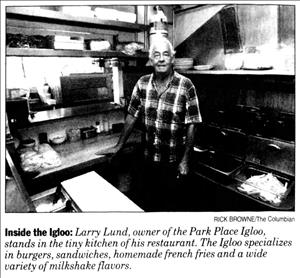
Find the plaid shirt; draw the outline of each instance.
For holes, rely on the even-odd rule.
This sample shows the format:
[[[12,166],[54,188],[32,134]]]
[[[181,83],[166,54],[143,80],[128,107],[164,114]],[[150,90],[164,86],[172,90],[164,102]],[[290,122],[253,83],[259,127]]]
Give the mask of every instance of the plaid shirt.
[[[134,88],[128,109],[128,113],[135,117],[140,117],[145,128],[145,136],[146,141],[145,152],[146,157],[153,161],[160,162],[175,162],[180,160],[183,154],[184,149],[185,125],[192,123],[200,123],[202,120],[200,112],[196,90],[191,80],[174,71],[173,76],[166,89],[160,96],[157,91],[154,80],[154,74],[146,75],[141,77],[136,84]]]

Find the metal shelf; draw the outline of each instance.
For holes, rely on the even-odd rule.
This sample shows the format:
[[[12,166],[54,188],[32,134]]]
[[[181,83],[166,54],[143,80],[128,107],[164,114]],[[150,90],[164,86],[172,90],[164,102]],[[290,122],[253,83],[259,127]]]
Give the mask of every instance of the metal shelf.
[[[178,72],[188,74],[217,75],[260,75],[258,76],[265,75],[278,75],[295,76],[294,72],[281,70],[272,69],[270,70],[242,70],[244,69],[236,70],[209,70],[201,71],[190,69],[192,70],[178,70]]]
[[[45,22],[52,23],[68,24],[68,25],[85,27],[100,28],[124,31],[131,32],[140,32],[148,30],[149,26],[147,25],[110,20],[102,20],[97,18],[87,17],[77,17],[59,12],[55,11],[40,9],[37,7],[7,7],[6,14],[7,18],[14,19],[20,19],[24,20]]]
[[[105,57],[129,58],[127,59],[134,58],[147,58],[149,53],[144,52],[134,55],[127,55],[121,52],[117,51],[102,51],[80,50],[61,50],[49,49],[27,48],[9,48],[9,46],[6,50],[6,56],[33,57],[95,57],[97,58],[102,57],[107,58]]]

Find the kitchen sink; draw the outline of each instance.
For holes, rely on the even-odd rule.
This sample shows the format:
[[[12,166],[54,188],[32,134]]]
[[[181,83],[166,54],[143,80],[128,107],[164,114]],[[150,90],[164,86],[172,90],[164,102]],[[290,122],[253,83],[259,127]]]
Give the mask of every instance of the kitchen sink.
[[[230,176],[240,168],[244,165],[243,164],[242,161],[228,155],[223,154],[219,152],[217,152],[213,150],[202,150],[196,147],[194,149],[194,156],[196,165],[200,165],[208,168],[226,176]]]

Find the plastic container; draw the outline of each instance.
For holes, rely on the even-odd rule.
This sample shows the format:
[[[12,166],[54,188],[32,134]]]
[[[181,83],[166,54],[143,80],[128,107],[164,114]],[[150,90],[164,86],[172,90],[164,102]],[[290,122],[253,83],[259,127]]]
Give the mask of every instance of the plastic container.
[[[80,130],[79,128],[70,128],[72,129],[68,129],[67,132],[67,136],[69,141],[72,142],[79,141],[81,139],[81,135]]]
[[[225,62],[224,60],[225,68],[228,70],[237,70],[242,68],[243,66],[243,54],[241,53],[230,53],[225,55]]]
[[[96,129],[96,133],[99,134],[101,133],[101,129],[100,122],[98,121],[96,121],[95,125]]]
[[[109,42],[104,40],[92,40],[88,41],[88,48],[89,50],[98,51],[106,51],[111,49],[111,46]]]
[[[22,140],[21,141],[21,146],[24,147],[28,148],[32,148],[34,147],[36,142],[35,141],[34,139],[30,138]]]
[[[109,118],[106,114],[103,118],[103,130],[106,134],[107,133],[110,131],[109,122]]]

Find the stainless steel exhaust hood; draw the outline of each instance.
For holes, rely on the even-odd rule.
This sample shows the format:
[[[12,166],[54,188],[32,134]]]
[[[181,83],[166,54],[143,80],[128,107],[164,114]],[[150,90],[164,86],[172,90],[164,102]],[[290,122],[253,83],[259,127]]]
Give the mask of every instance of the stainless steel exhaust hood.
[[[174,36],[173,40],[174,44],[174,47],[176,47],[188,38],[198,29],[202,26],[210,19],[223,9],[227,5],[200,5],[202,6],[195,7],[191,9],[187,9],[183,11],[179,11],[175,12],[173,20],[174,24],[174,29],[177,32],[173,32]]]

